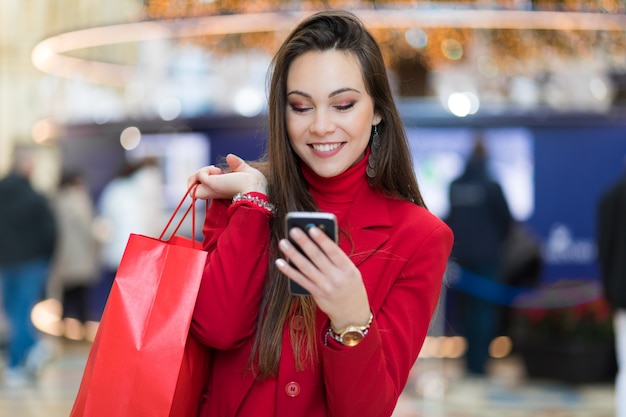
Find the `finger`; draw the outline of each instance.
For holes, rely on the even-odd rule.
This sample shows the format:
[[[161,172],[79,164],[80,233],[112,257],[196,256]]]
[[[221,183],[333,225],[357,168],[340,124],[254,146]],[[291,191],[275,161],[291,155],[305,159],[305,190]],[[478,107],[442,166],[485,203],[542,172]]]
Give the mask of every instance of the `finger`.
[[[340,251],[336,243],[331,239],[317,226],[313,226],[308,228],[306,233],[299,229],[292,229],[298,236],[296,241],[312,262],[320,269],[322,269],[328,266],[332,266],[332,263],[329,254],[336,250]]]
[[[336,242],[332,239],[317,226],[313,226],[308,229],[308,235],[310,239],[314,243],[317,250],[324,255],[324,259],[334,265],[338,265],[340,260],[344,258],[345,256],[344,252],[339,248]]]
[[[331,265],[326,254],[321,249],[305,232],[298,228],[292,228],[289,233],[290,238],[299,246],[306,256],[306,262],[304,262],[303,268],[308,268],[301,271],[311,279],[313,274],[326,269]]]
[[[213,165],[211,165],[207,167],[206,166],[205,171],[210,175],[219,175],[223,173],[222,169]]]
[[[211,175],[217,175],[222,173],[222,170],[214,165],[209,165],[211,166],[206,166],[201,168],[188,178],[187,185],[188,183],[188,187],[196,183],[202,182],[200,178],[201,174],[205,179]]]
[[[187,179],[187,185],[188,189],[195,185],[194,192],[195,198],[206,199],[212,197],[211,193],[212,187],[210,184],[212,175],[214,177],[223,173],[221,169],[212,165],[201,168],[197,171],[191,176]]]
[[[187,187],[188,189],[195,185],[197,185],[201,184],[201,183],[198,177],[198,173],[196,173],[188,178],[187,183]]]
[[[253,191],[265,194],[267,193],[267,180],[263,174],[258,170],[252,167],[239,157],[233,154],[230,154],[225,158],[231,169],[233,174],[238,174],[240,179],[244,179],[239,183],[236,191],[244,193]]]
[[[281,239],[279,242],[279,249],[288,260],[298,268],[302,268],[305,264],[310,262],[296,247],[296,246],[286,239]],[[295,242],[299,245],[301,243]]]
[[[281,258],[278,258],[275,260],[275,264],[280,271],[286,276],[298,284],[305,289],[311,294],[313,294],[316,292],[316,288],[313,282],[304,275],[297,269],[292,266],[285,260]]]
[[[249,167],[247,163],[241,158],[234,154],[228,154],[226,158],[226,161],[231,169],[235,172],[240,172],[244,171]]]
[[[309,263],[303,255],[292,245],[286,240],[282,240],[279,245],[284,254],[286,259],[277,258],[275,261],[277,268],[286,276],[310,292],[313,290],[311,288],[314,284],[307,275],[301,272],[301,269],[304,269],[304,262]]]
[[[280,240],[279,245],[280,249],[294,267],[309,280],[314,280],[319,279],[319,275],[320,271],[313,261],[312,262],[308,254],[303,254],[300,249],[305,250],[301,247],[306,245],[307,240],[309,244],[315,246],[315,244],[307,237],[302,233],[305,241],[299,242],[294,242],[301,248],[299,249],[291,242],[286,239]]]

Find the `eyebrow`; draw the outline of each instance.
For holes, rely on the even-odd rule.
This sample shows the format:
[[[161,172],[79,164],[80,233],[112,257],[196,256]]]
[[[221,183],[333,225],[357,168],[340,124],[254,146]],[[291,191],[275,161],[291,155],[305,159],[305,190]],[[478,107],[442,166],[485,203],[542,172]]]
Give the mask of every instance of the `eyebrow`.
[[[348,87],[344,87],[334,91],[329,94],[328,97],[331,98],[342,93],[352,91],[350,92],[362,93],[358,90],[353,88]],[[294,95],[294,94],[303,96],[307,98],[311,98],[313,97],[309,94],[299,90],[293,90],[289,92],[288,91],[287,96]]]

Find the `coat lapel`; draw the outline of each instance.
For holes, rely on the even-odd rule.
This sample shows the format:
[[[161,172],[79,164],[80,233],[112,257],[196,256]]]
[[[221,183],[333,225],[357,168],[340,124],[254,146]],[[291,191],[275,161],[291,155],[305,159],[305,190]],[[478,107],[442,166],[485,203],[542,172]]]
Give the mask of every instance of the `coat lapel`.
[[[352,205],[344,217],[345,220],[340,223],[340,246],[351,258],[355,265],[359,265],[380,248],[388,241],[392,224],[386,198],[379,192],[366,185],[361,189]]]

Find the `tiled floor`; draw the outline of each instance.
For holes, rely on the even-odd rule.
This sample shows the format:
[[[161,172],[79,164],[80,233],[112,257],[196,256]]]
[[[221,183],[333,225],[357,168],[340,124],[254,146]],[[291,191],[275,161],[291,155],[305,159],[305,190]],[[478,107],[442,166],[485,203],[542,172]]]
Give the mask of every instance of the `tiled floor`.
[[[396,409],[394,417],[570,417],[614,417],[614,396],[612,384],[598,384],[579,386],[571,386],[555,382],[527,379],[519,359],[512,357],[492,362],[489,378],[468,377],[463,373],[460,361],[437,361],[429,363],[423,360],[416,365],[413,375]]]
[[[463,374],[460,361],[420,360],[416,367],[394,413],[394,417],[609,417],[614,416],[614,398],[612,384],[605,384],[574,387],[545,381],[532,381],[526,379],[519,362],[514,357],[493,362],[490,378],[468,378]],[[51,339],[56,349],[56,358],[44,369],[37,387],[17,389],[0,388],[0,417],[68,417],[76,394],[90,345],[83,342],[74,342]]]

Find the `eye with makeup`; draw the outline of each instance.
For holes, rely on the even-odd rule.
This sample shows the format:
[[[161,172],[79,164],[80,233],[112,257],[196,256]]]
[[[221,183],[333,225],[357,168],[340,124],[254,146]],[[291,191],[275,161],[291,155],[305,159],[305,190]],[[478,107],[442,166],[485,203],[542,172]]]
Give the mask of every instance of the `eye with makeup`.
[[[354,107],[354,106],[356,102],[354,101],[352,101],[346,104],[332,106],[337,110],[340,111],[347,111]]]
[[[312,109],[312,107],[305,107],[301,105],[297,104],[290,103],[289,106],[292,111],[298,113],[304,113]],[[354,105],[357,103],[353,101],[346,104],[339,105],[335,105],[332,107],[341,112],[347,111],[354,107]]]
[[[313,107],[307,107],[301,104],[295,103],[289,103],[289,107],[291,110],[292,111],[296,113],[304,113],[312,108]]]

